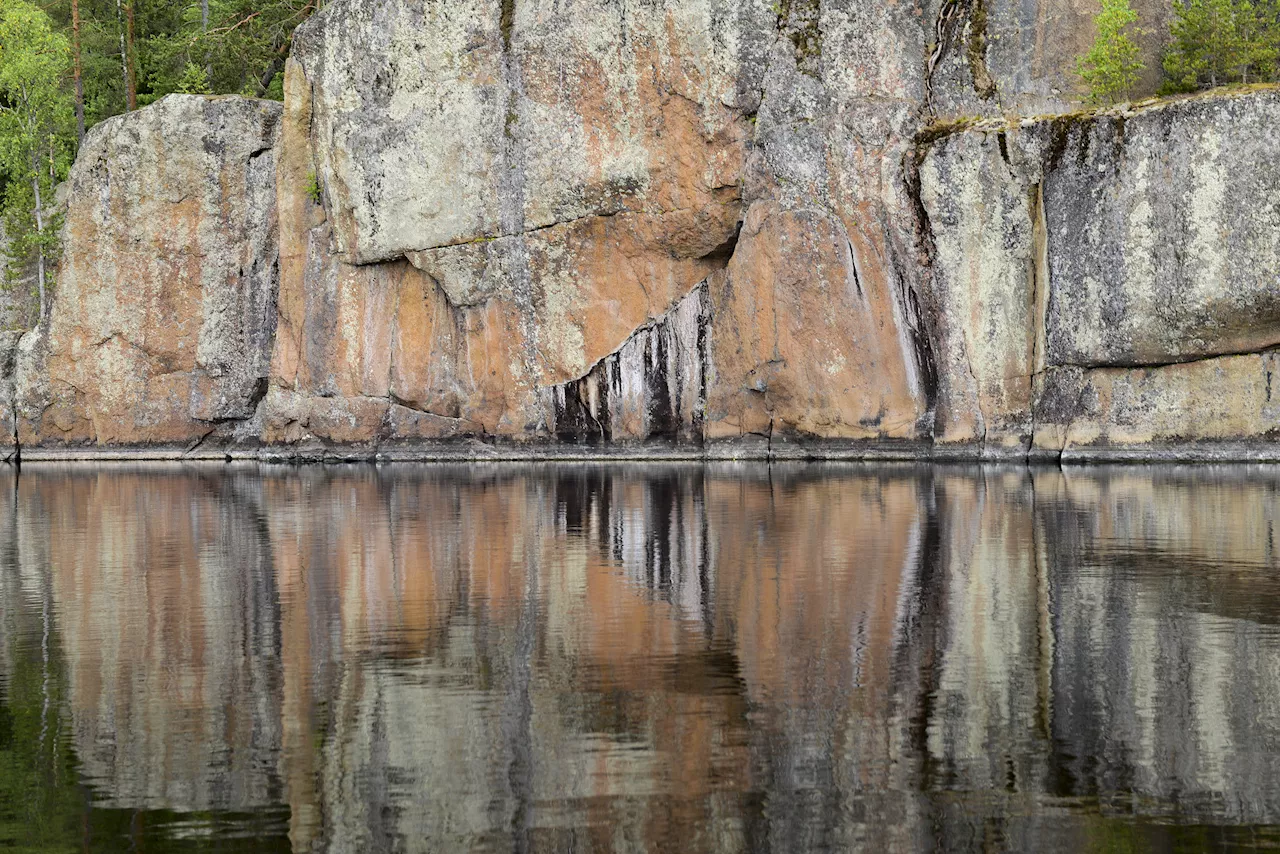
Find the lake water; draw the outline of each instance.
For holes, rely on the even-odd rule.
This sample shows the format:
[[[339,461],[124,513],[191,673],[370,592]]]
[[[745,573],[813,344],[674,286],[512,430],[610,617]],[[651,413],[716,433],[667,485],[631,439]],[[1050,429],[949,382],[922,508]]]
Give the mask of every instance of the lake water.
[[[923,851],[1199,851],[1280,848],[1280,470],[1260,468],[1053,470],[909,467],[562,466],[327,468],[31,466],[0,470],[0,848],[41,851]]]

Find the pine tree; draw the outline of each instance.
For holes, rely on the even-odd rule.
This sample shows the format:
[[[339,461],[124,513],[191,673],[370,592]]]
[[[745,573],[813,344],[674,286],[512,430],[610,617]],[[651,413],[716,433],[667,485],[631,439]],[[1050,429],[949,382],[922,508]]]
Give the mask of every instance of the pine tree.
[[[1166,92],[1191,91],[1234,83],[1248,83],[1275,78],[1280,57],[1280,2],[1276,0],[1174,0],[1175,16],[1171,31],[1172,41],[1163,63],[1168,79],[1164,88]]]
[[[1140,57],[1140,49],[1132,36],[1138,19],[1128,0],[1103,0],[1102,9],[1096,19],[1097,37],[1091,49],[1076,61],[1078,72],[1089,88],[1090,98],[1094,103],[1111,104],[1130,94],[1145,67]]]

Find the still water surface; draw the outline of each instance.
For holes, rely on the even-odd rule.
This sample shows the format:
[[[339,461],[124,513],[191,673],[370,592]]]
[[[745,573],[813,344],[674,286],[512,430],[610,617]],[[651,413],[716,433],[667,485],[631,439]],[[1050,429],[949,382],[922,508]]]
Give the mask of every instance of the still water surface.
[[[1059,470],[846,467],[114,468],[32,466],[0,470],[0,848],[39,851],[930,851],[1147,851],[1254,850],[1280,847],[1280,471],[1254,468]]]

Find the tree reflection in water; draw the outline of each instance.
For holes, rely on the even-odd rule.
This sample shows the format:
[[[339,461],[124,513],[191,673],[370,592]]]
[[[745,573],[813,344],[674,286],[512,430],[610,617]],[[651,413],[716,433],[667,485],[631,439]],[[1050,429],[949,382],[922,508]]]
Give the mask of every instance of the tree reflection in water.
[[[36,850],[544,851],[1153,850],[1280,846],[1280,581],[1274,549],[1280,473],[1262,469],[1045,470],[907,467],[559,467],[227,468],[33,466],[0,472],[0,845]]]

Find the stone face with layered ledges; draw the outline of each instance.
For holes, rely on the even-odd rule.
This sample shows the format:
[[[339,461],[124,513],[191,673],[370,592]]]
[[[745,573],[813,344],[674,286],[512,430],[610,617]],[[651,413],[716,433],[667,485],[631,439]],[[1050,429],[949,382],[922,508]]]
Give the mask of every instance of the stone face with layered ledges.
[[[1280,342],[1280,168],[1273,128],[1280,122],[1280,89],[1197,97],[1120,109],[1094,116],[1067,116],[1014,124],[988,123],[937,141],[920,163],[921,197],[932,241],[932,295],[940,308],[936,338],[941,366],[940,441],[988,441],[1055,453],[1135,454],[1269,441],[1280,431],[1280,411],[1273,403],[1274,349]]]
[[[1271,348],[1280,345],[1278,92],[1234,93],[1039,120],[1006,116],[1068,111],[1080,98],[1067,61],[1094,37],[1087,1],[917,0],[893,4],[850,0],[335,0],[299,29],[285,71],[285,107],[238,99],[174,98],[94,130],[71,177],[65,253],[51,319],[15,348],[6,416],[28,447],[194,447],[300,455],[424,453],[450,442],[477,448],[672,443],[695,454],[753,449],[1012,457],[1271,441]],[[1135,4],[1149,22],[1168,11],[1156,0]]]

